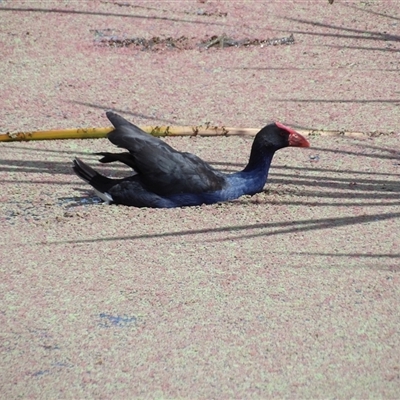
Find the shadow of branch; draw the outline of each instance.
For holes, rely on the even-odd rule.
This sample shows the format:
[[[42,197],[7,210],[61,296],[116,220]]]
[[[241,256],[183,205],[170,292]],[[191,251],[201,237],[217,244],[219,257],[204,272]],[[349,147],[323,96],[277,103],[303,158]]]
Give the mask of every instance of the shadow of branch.
[[[45,242],[41,241],[36,243],[36,245],[52,245],[72,243],[88,243],[132,240],[151,239],[168,237],[189,236],[194,236],[199,234],[226,233],[230,234],[229,237],[206,240],[206,242],[218,242],[250,238],[263,236],[265,237],[297,232],[298,233],[315,230],[319,230],[370,223],[399,218],[400,212],[395,213],[373,214],[367,215],[326,218],[279,222],[228,226],[212,228],[184,230],[173,232],[168,232],[136,235],[81,239],[54,241]],[[246,231],[246,233],[232,236],[231,233]],[[261,228],[262,232],[250,232]]]
[[[108,107],[98,104],[73,100],[69,100],[68,103],[76,104],[86,106],[92,108],[104,110],[111,110],[111,109],[115,112],[125,114],[134,117],[138,117],[143,119],[152,120],[162,121],[172,125],[173,125],[177,122],[172,120],[158,117],[152,117],[148,115],[120,109],[110,106]]]
[[[176,18],[157,16],[147,16],[125,13],[96,12],[92,11],[74,10],[69,9],[69,10],[58,9],[50,8],[52,9],[41,8],[27,7],[25,8],[21,7],[17,8],[7,7],[0,7],[0,11],[20,12],[53,13],[64,14],[87,15],[115,17],[131,18],[135,19],[156,20],[163,20],[177,22],[197,24],[208,25],[212,25],[225,26],[226,24],[216,22],[208,21],[191,20],[189,19]]]

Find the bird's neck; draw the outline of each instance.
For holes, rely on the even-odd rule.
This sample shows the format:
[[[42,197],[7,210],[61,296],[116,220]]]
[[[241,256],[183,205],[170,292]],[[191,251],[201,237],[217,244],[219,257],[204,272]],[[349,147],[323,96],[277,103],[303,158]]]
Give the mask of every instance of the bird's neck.
[[[273,150],[261,147],[253,146],[248,164],[242,171],[232,174],[228,178],[228,180],[235,189],[235,195],[239,196],[245,194],[252,195],[261,191],[266,183],[270,166],[275,150]]]
[[[265,175],[265,180],[267,177],[268,171],[270,167],[275,151],[275,149],[262,146],[257,146],[257,142],[254,142],[251,151],[249,161],[247,165],[242,172],[247,172],[249,173],[254,172],[258,172]]]

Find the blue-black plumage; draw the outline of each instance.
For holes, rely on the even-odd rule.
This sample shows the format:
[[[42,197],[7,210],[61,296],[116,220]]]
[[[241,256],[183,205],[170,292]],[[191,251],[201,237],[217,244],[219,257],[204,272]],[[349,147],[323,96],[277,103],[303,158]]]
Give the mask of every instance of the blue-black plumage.
[[[177,151],[162,140],[148,134],[116,113],[109,111],[105,113],[115,129],[108,134],[108,139],[117,146],[128,150],[128,152],[116,153],[96,153],[103,156],[99,162],[106,163],[118,161],[131,167],[137,173],[129,177],[120,179],[113,179],[103,176],[78,158],[75,159],[73,169],[78,176],[90,184],[105,202],[140,207],[170,208],[214,203],[232,200],[244,195],[253,195],[263,190],[274,153],[278,150],[288,146],[309,147],[309,142],[296,131],[277,122],[267,125],[257,133],[253,143],[248,164],[242,171],[229,174],[220,172],[195,155]]]

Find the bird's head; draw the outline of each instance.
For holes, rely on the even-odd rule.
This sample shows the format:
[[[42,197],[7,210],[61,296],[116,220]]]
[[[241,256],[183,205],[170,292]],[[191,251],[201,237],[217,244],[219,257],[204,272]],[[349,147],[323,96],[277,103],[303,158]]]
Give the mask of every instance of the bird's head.
[[[278,122],[275,122],[266,126],[257,134],[261,142],[262,146],[276,150],[286,147],[290,146],[297,147],[310,147],[310,144],[306,138],[291,128],[284,125]]]

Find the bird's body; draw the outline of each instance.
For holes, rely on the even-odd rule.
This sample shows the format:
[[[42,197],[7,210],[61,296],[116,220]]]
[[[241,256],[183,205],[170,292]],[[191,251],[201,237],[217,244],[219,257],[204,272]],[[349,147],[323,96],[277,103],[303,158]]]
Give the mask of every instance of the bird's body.
[[[100,174],[77,158],[74,161],[74,170],[77,175],[94,187],[97,194],[106,202],[139,207],[171,208],[176,207],[209,204],[232,200],[246,194],[251,195],[262,191],[267,179],[270,165],[275,151],[286,146],[308,147],[309,143],[305,138],[293,130],[278,123],[267,125],[256,135],[252,148],[249,163],[243,171],[230,174],[225,174],[215,169],[195,155],[175,150],[165,142],[146,133],[120,116],[112,112],[107,112],[107,116],[115,128],[108,136],[109,140],[119,147],[125,148],[129,152],[117,153],[97,153],[103,156],[100,162],[105,163],[119,161],[133,168],[136,174],[122,179],[111,179]]]

